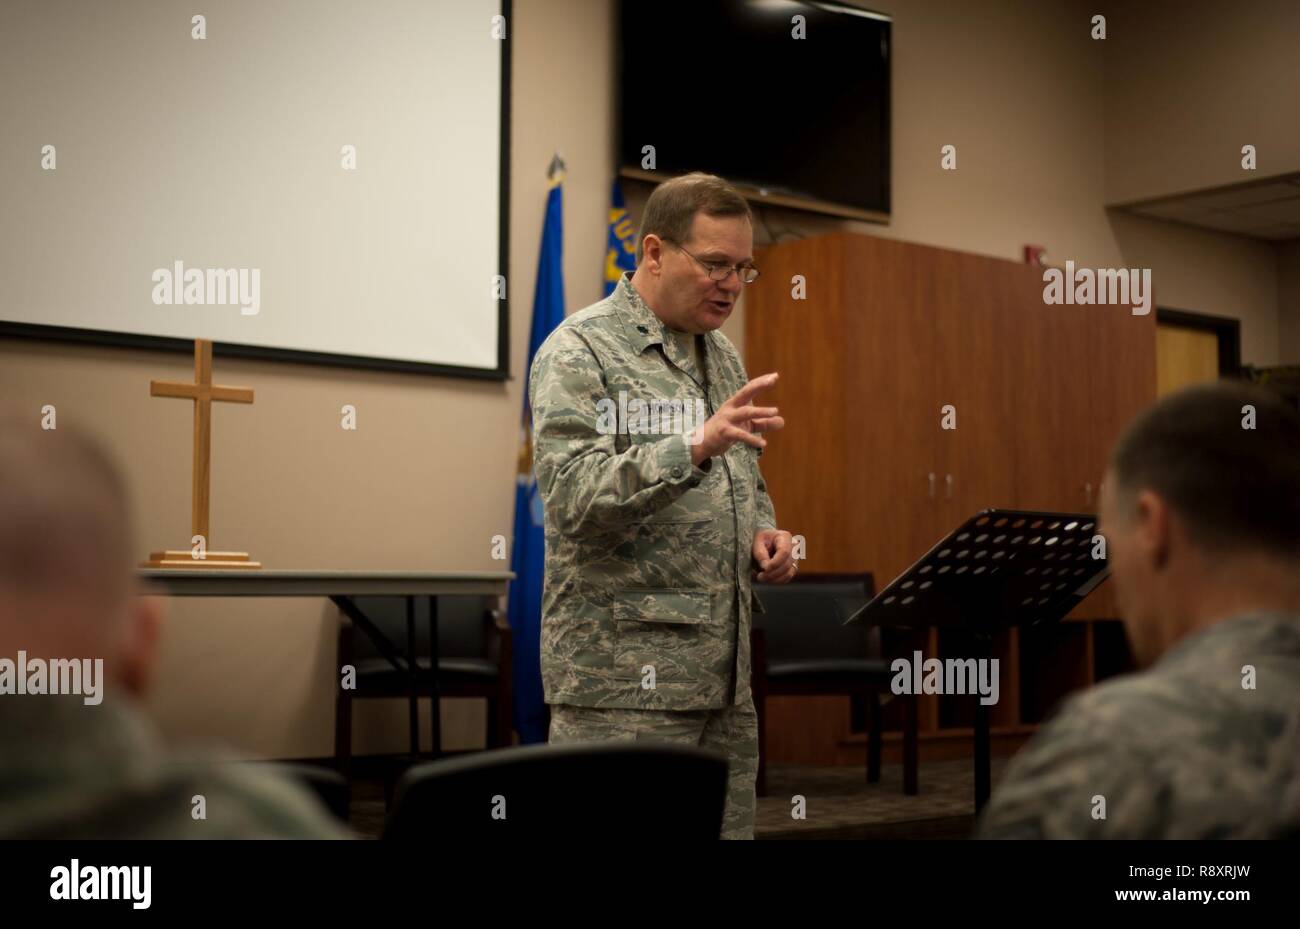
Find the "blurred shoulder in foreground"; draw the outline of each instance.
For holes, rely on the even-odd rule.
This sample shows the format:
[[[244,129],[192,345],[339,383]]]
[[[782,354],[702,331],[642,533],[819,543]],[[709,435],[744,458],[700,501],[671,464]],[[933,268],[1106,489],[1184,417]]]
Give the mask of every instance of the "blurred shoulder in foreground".
[[[138,709],[156,665],[162,618],[157,602],[138,594],[134,565],[136,550],[129,499],[121,473],[101,446],[73,428],[42,430],[39,417],[0,410],[0,838],[343,838],[349,835],[312,794],[272,772],[214,756],[165,751],[154,728]]]

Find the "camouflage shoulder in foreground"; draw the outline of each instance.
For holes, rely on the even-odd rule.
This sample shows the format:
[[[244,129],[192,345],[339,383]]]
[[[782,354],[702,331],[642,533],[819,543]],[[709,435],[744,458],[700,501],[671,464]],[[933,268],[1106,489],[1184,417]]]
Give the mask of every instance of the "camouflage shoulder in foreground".
[[[269,766],[241,761],[216,753],[175,753],[164,750],[150,724],[128,704],[110,698],[95,706],[83,705],[80,697],[0,697],[0,838],[10,839],[112,839],[347,838],[351,834],[329,814],[316,797]]]
[[[1149,670],[1099,685],[1074,698],[1016,755],[979,821],[978,835],[991,838],[1264,838],[1300,831],[1300,616],[1261,614],[1224,621],[1179,644]]]

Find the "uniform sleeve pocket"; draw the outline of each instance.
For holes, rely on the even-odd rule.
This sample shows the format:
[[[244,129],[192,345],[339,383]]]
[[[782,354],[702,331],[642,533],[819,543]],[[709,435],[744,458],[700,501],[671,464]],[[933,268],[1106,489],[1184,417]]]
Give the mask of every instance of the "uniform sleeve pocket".
[[[706,589],[667,589],[636,588],[623,591],[617,595],[613,605],[613,614],[616,621],[632,621],[692,625],[706,623],[710,616],[710,591]]]

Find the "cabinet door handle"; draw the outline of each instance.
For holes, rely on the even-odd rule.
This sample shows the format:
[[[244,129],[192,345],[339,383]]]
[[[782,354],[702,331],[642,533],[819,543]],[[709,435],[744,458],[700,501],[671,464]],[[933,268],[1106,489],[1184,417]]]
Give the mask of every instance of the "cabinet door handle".
[[[930,499],[935,499],[936,485],[936,474],[932,472],[928,474],[929,486],[929,495]]]
[[[1092,504],[1092,485],[1090,482],[1085,484],[1086,497],[1087,503],[1090,507]]]
[[[946,499],[952,499],[952,494],[954,481],[953,474],[947,474],[945,479],[946,483]]]

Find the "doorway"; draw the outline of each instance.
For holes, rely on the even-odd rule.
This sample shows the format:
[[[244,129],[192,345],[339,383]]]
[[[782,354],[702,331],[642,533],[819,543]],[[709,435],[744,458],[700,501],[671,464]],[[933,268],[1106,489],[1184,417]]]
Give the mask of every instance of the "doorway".
[[[1156,342],[1157,396],[1161,397],[1186,386],[1241,376],[1240,342],[1240,324],[1239,320],[1179,310],[1158,308]]]

